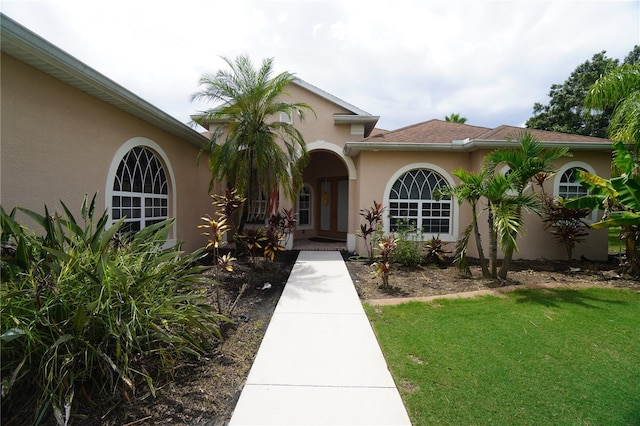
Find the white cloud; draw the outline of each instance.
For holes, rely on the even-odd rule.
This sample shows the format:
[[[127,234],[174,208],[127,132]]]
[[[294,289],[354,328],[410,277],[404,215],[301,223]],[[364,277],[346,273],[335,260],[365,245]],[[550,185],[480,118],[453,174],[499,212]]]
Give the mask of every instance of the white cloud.
[[[381,118],[380,127],[395,128],[457,112],[468,118],[471,124],[494,126],[501,124],[522,125],[531,114],[534,102],[547,102],[547,93],[552,83],[562,83],[578,65],[604,49],[610,57],[622,59],[640,40],[640,2],[595,0],[575,1],[497,1],[493,0],[463,1],[358,0],[280,1],[236,0],[232,2],[184,1],[121,1],[77,2],[48,0],[39,2],[3,1],[2,12],[183,122],[204,105],[191,104],[188,97],[198,89],[197,80],[203,72],[213,72],[224,65],[220,57],[247,54],[257,63],[267,57],[274,57],[277,71],[289,70],[313,84]]]

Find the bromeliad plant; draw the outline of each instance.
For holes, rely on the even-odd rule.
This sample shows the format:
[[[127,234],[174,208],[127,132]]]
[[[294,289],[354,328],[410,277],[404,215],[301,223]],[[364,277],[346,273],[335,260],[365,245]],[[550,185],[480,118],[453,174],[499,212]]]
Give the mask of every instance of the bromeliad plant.
[[[153,395],[156,390],[156,379],[173,373],[177,361],[186,356],[197,356],[206,352],[221,338],[219,323],[227,319],[214,311],[197,287],[211,284],[203,273],[209,267],[197,265],[205,252],[199,251],[185,256],[177,247],[164,248],[172,220],[166,221],[147,227],[118,244],[112,243],[124,224],[124,219],[108,227],[108,215],[95,216],[95,197],[89,202],[86,196],[81,208],[82,221],[78,221],[62,202],[63,214],[51,213],[46,206],[43,215],[22,208],[8,213],[0,208],[3,277],[0,289],[0,325],[3,408],[15,404],[34,404],[37,408],[29,422],[39,423],[47,417],[50,406],[59,425],[68,423],[75,407],[84,394],[79,388],[89,389],[93,398],[128,400],[143,385]],[[37,235],[15,221],[18,210],[26,214],[44,229],[44,235]]]

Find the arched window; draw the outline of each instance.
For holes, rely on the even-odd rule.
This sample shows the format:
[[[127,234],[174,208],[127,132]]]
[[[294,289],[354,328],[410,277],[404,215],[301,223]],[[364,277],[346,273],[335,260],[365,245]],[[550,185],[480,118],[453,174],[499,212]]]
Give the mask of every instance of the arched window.
[[[300,191],[298,195],[297,206],[297,220],[298,218],[297,227],[299,229],[309,229],[312,225],[312,193],[309,185],[305,184]]]
[[[169,195],[168,181],[163,165],[156,155],[149,149],[143,146],[135,146],[124,154],[117,168],[113,181],[111,204],[111,218],[114,222],[125,217],[125,223],[121,231],[128,233],[139,231],[144,228],[168,218],[169,209],[168,205]]]
[[[573,167],[566,170],[560,177],[557,195],[566,199],[580,197],[588,195],[587,188],[577,181],[578,172],[587,172],[583,167]]]
[[[448,187],[447,181],[439,174],[429,169],[415,169],[406,172],[397,179],[391,188],[389,199],[390,231],[397,231],[400,225],[407,225],[419,232],[427,234],[450,234],[452,230],[452,205],[450,197],[446,196],[437,201],[434,197],[434,191]]]

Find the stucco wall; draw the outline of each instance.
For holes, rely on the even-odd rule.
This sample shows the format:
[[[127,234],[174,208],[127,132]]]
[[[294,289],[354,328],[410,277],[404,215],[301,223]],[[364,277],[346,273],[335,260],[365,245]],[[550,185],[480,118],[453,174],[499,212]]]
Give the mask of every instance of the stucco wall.
[[[184,249],[191,250],[201,247],[205,241],[196,227],[202,215],[211,210],[208,188],[209,175],[205,166],[196,168],[195,161],[198,148],[119,110],[4,54],[2,58],[1,105],[1,167],[0,200],[6,211],[17,205],[41,212],[45,204],[52,208],[60,209],[60,199],[79,216],[79,207],[85,193],[91,195],[98,191],[98,212],[105,209],[104,197],[108,172],[117,150],[130,139],[138,137],[152,140],[166,153],[175,176],[177,239],[185,242]]]
[[[479,171],[482,166],[484,157],[488,150],[469,153],[419,152],[382,152],[364,151],[354,160],[358,166],[359,190],[354,211],[370,206],[373,200],[382,201],[389,183],[398,170],[422,163],[437,165],[451,176],[452,171],[461,167],[471,170]],[[565,250],[553,239],[551,234],[543,229],[542,219],[531,212],[525,216],[525,227],[522,235],[518,240],[519,250],[513,258],[536,259],[540,258],[551,259],[566,259]],[[598,152],[575,151],[572,157],[559,160],[555,163],[556,170],[568,163],[585,163],[593,168],[597,175],[610,177],[610,152]],[[602,260],[607,259],[607,230],[590,230],[585,242],[577,245],[574,251],[574,257],[584,256],[589,259]],[[455,238],[440,237],[451,242],[447,248],[453,252],[455,246],[453,242],[471,221],[471,210],[467,203],[458,206],[457,201],[454,205],[454,219],[457,211],[458,224]],[[485,255],[488,255],[488,240],[486,212],[482,212],[479,219]],[[554,195],[554,180],[559,179],[561,175],[555,175],[545,184],[545,192]],[[477,253],[473,237],[469,250],[469,256],[476,257]],[[357,250],[361,253],[366,252],[362,239],[357,238]],[[478,207],[479,212],[485,207],[481,201]],[[452,176],[452,180],[457,184],[459,180]]]

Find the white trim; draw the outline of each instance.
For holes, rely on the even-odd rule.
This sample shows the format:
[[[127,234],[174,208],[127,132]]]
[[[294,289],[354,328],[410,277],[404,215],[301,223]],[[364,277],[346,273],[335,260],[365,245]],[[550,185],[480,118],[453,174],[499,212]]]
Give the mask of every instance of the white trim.
[[[168,180],[168,191],[170,199],[170,203],[168,207],[168,217],[175,218],[172,228],[172,235],[165,245],[175,245],[177,241],[177,196],[175,175],[168,157],[162,148],[157,143],[150,139],[143,137],[133,137],[120,146],[114,155],[108,171],[105,187],[105,208],[109,213],[109,225],[115,222],[111,216],[113,189],[114,180],[120,163],[126,154],[132,149],[138,146],[142,146],[150,149],[161,158]]]
[[[347,233],[347,251],[351,253],[355,253],[356,249],[356,235],[353,233]]]
[[[394,183],[405,173],[417,169],[427,169],[437,173],[444,178],[450,187],[454,187],[455,183],[452,177],[446,170],[439,166],[432,163],[421,162],[419,163],[412,163],[404,166],[396,171],[387,182],[383,196],[383,205],[387,211],[390,204],[389,196]],[[453,242],[457,241],[458,235],[459,209],[453,197],[451,200],[451,212],[452,210],[450,233],[445,235],[440,233],[441,241],[449,242]],[[384,230],[387,235],[390,231],[390,221],[387,213],[383,217]],[[427,239],[438,236],[435,234],[429,234],[423,233],[422,235]]]
[[[564,173],[568,170],[574,168],[581,168],[587,171],[588,173],[596,175],[595,169],[589,164],[581,161],[571,161],[561,166],[556,173],[554,177],[553,186],[553,197],[555,198],[559,196],[559,192],[560,180]],[[598,211],[597,209],[594,209],[592,213],[591,218],[589,222],[593,221],[593,222],[597,221]]]
[[[308,144],[306,146],[309,153],[313,151],[320,150],[325,150],[330,151],[337,155],[343,162],[347,168],[350,181],[357,179],[357,172],[354,164],[352,159],[344,155],[343,149],[336,145],[323,140],[319,140]]]

